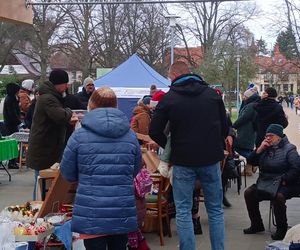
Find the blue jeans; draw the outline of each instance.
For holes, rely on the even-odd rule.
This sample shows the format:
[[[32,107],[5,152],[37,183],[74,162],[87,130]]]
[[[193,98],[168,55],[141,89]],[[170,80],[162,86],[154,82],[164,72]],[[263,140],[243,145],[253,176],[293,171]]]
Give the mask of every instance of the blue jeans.
[[[39,170],[33,170],[35,171],[34,178],[34,183],[33,196],[33,200],[36,200],[37,196],[36,198],[36,191],[38,187],[36,186],[38,185],[37,181],[39,174]]]
[[[193,200],[193,191],[196,179],[200,180],[204,195],[204,201],[208,216],[211,247],[212,250],[224,250],[224,237],[225,232],[224,219],[224,213],[222,203],[223,195],[221,177],[220,165],[219,162],[213,165],[194,167],[192,167],[173,165],[173,192],[176,209],[176,222],[180,243],[180,250],[195,250],[195,238],[193,229],[192,216],[191,212]]]

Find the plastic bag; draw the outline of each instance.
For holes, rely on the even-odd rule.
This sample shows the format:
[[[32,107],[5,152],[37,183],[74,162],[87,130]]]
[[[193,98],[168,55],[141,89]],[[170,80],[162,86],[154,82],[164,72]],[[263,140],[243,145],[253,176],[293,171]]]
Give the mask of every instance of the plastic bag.
[[[2,217],[0,217],[0,250],[15,250],[15,238],[13,230],[16,225],[16,223],[9,220],[9,219]]]

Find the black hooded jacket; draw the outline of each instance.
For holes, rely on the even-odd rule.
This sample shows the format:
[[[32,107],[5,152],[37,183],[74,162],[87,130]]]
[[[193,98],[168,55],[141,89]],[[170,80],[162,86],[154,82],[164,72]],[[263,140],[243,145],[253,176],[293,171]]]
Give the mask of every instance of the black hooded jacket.
[[[19,101],[17,95],[16,97],[16,93],[20,90],[20,86],[16,84],[12,83],[9,83],[6,87],[7,96],[5,97],[3,111],[4,121],[6,129],[9,135],[13,133],[18,131],[18,126],[21,122],[20,118],[20,114]]]
[[[270,124],[279,124],[283,126],[285,129],[288,125],[288,121],[283,110],[282,106],[278,104],[278,103],[275,99],[265,98],[267,99],[263,99],[256,104],[254,108],[255,109],[257,113],[256,126],[257,131],[256,146],[258,147],[264,139],[265,134],[267,129]]]
[[[87,94],[89,93],[87,93],[85,88],[83,87],[81,92],[80,92],[75,95],[80,101],[82,105],[85,110],[87,109],[88,102],[90,97],[91,97],[92,93]]]
[[[224,158],[223,143],[224,139],[228,133],[228,127],[226,124],[226,113],[223,101],[219,95],[204,82],[200,76],[192,74],[187,74],[179,77],[172,82],[169,92],[164,96],[155,109],[154,115],[151,122],[149,136],[162,147],[165,146],[167,139],[164,133],[165,127],[168,121],[170,122],[171,144],[171,164],[189,166],[201,166],[210,165],[222,160]]]

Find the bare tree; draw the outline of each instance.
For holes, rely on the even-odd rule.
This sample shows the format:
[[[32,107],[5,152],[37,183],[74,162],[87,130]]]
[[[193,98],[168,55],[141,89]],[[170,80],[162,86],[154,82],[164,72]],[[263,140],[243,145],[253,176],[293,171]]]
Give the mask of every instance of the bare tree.
[[[256,14],[256,8],[255,4],[233,3],[234,4],[226,3],[219,1],[214,2],[183,4],[182,6],[187,12],[190,16],[192,21],[185,26],[185,30],[191,33],[200,43],[203,49],[204,54],[213,48],[214,44],[218,42],[220,39],[224,40],[228,40],[231,33],[233,29],[242,24],[251,18]]]
[[[39,66],[40,76],[40,81],[45,81],[51,55],[53,55],[56,49],[57,39],[57,33],[59,28],[65,19],[66,12],[61,9],[63,8],[44,5],[42,6],[34,6],[33,9],[34,17],[33,24],[31,32],[31,36],[26,44],[18,49],[18,53],[25,55],[37,65]],[[42,0],[48,2],[52,0]]]
[[[93,73],[93,64],[95,60],[96,54],[97,27],[99,26],[99,22],[94,16],[96,5],[85,4],[83,5],[73,6],[72,8],[66,9],[68,20],[64,23],[62,28],[63,34],[61,37],[62,41],[64,41],[61,45],[61,49],[72,58],[72,63],[73,67],[79,69],[82,73],[82,77],[85,78]]]
[[[29,26],[22,26],[10,23],[0,22],[0,70],[1,72],[6,63],[8,57],[12,51],[16,46],[20,45],[21,41],[22,41],[28,37],[28,32]]]

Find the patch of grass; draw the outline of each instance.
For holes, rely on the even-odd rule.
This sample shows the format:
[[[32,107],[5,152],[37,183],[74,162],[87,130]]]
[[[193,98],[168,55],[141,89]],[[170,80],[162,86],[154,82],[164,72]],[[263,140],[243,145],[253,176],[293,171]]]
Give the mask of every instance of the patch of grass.
[[[231,116],[231,120],[233,124],[237,119],[238,115],[239,114],[235,111],[232,111]]]

